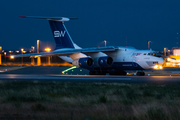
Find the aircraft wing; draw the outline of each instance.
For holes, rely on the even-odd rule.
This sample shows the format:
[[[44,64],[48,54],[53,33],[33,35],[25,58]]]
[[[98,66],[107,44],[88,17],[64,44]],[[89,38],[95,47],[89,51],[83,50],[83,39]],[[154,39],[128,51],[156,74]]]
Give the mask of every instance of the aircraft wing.
[[[90,48],[76,49],[72,49],[64,50],[49,52],[34,53],[24,54],[14,55],[14,57],[38,57],[53,56],[66,56],[76,53],[86,53],[84,54],[88,53],[103,52],[111,52],[115,51],[119,49],[118,47],[108,46],[110,47],[100,47]]]

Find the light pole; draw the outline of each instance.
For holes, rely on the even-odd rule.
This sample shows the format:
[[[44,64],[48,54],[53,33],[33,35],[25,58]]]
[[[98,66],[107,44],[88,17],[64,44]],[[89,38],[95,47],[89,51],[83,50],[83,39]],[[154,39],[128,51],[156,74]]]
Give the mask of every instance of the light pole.
[[[166,66],[166,62],[167,58],[164,58],[164,66]],[[164,48],[164,56],[166,56],[166,48]]]
[[[21,63],[23,66],[23,57],[21,57]],[[24,50],[24,49],[22,47],[21,52],[22,55]]]
[[[34,65],[34,58],[32,56],[31,61],[31,65]],[[34,52],[34,48],[36,47],[32,46],[31,47],[33,50],[33,54]]]
[[[166,48],[164,48],[164,56],[166,56]]]
[[[6,52],[4,52],[4,60],[6,63]]]
[[[48,61],[48,65],[52,64],[51,63],[50,60],[50,56],[47,57]],[[45,50],[46,52],[50,52],[52,50],[49,48],[45,48]]]
[[[33,54],[34,52],[35,47],[33,46],[30,47],[33,49]]]
[[[39,40],[37,40],[37,53],[39,53]]]
[[[39,57],[37,57],[37,65],[40,66],[41,64],[41,58]],[[37,53],[39,53],[39,40],[37,40]]]
[[[106,46],[106,42],[108,41],[104,40],[105,44],[105,48]]]
[[[150,51],[150,42],[152,41],[148,41],[148,48]]]
[[[0,65],[2,65],[1,55],[2,51],[2,47],[0,45]]]

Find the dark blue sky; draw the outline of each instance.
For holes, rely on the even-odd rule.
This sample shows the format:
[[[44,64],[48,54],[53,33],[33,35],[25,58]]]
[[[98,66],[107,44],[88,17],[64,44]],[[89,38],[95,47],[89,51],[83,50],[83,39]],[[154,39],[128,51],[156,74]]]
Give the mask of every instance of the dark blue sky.
[[[102,46],[104,45],[102,41],[107,40],[107,45],[110,46],[115,45],[122,46],[126,46],[126,36],[127,38],[127,46],[133,46],[139,49],[147,49],[148,45],[147,44],[150,39],[152,41],[151,48],[155,50],[163,50],[164,46],[170,48],[180,46],[180,36],[176,34],[180,32],[180,0],[0,0],[0,13],[1,17],[0,28],[0,45],[5,49],[9,49],[14,50],[22,48],[29,48],[36,45],[36,41],[38,38],[41,42],[41,48],[45,48],[46,46],[50,46],[54,48],[55,45],[48,21],[44,20],[32,19],[23,19],[18,17],[22,15],[33,16],[57,16],[74,17],[78,17],[79,19],[65,23],[68,30],[75,43],[82,47],[91,47]],[[179,45],[176,43],[179,42]]]

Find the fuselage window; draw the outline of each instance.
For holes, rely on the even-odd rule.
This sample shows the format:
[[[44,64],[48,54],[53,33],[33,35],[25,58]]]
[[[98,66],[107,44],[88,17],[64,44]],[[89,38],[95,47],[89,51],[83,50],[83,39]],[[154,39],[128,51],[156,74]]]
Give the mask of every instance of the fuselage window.
[[[143,54],[146,55],[146,53]]]
[[[158,62],[153,62],[153,64],[158,64]]]
[[[150,53],[147,54],[150,55]]]

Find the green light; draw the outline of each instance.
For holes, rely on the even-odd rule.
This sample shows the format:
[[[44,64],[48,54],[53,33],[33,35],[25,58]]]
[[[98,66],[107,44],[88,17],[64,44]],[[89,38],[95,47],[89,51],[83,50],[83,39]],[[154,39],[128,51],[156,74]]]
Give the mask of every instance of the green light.
[[[72,67],[67,69],[61,72],[64,74],[64,73],[69,71],[70,70],[77,68],[78,67],[74,66]]]

